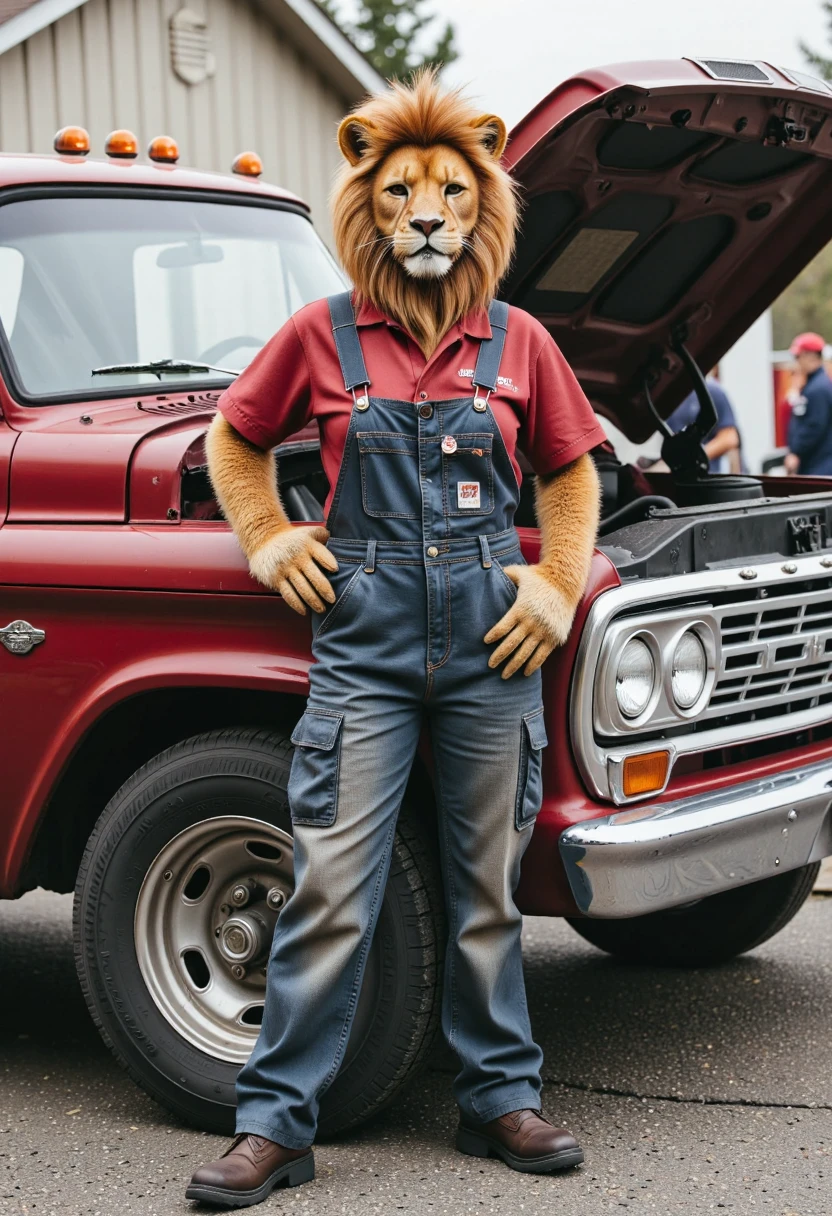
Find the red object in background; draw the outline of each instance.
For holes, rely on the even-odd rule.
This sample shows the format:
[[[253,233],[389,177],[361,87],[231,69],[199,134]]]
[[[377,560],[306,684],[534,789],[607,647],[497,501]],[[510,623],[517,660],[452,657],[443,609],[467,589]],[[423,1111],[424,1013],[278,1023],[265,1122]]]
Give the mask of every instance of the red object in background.
[[[775,430],[775,447],[787,447],[787,437],[789,421],[791,416],[791,405],[788,397],[793,388],[794,374],[790,368],[775,367],[773,372],[774,386]]]

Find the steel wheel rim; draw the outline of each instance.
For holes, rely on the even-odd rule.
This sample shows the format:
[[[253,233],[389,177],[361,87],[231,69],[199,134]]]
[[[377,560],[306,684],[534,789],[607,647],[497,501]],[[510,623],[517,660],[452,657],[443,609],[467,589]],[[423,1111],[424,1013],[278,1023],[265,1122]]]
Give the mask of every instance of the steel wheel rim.
[[[267,905],[264,894],[278,888],[287,900],[293,889],[293,839],[288,833],[267,822],[244,816],[220,816],[200,821],[177,834],[162,848],[148,868],[138,896],[134,920],[135,946],[140,972],[154,1002],[169,1024],[192,1046],[210,1056],[233,1064],[245,1063],[258,1037],[266,986],[266,963],[278,912]],[[257,927],[258,952],[251,963],[229,954],[229,947],[243,944],[249,921]],[[256,895],[240,908],[231,901],[230,891],[252,879]],[[223,930],[232,917],[241,930],[238,935]],[[234,966],[244,966],[245,975],[231,973]],[[207,870],[207,884],[199,889]],[[194,955],[203,957],[204,969]]]

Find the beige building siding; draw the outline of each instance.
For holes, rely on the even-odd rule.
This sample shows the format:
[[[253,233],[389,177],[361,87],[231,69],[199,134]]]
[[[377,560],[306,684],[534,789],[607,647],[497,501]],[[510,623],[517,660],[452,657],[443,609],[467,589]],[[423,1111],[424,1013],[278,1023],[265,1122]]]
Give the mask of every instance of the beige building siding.
[[[327,199],[332,174],[339,160],[334,130],[350,105],[257,7],[246,0],[188,0],[188,7],[206,17],[217,68],[214,75],[196,86],[187,85],[172,72],[169,47],[169,17],[181,7],[181,0],[92,0],[0,56],[0,152],[50,152],[56,129],[78,123],[90,131],[93,156],[102,156],[105,137],[113,128],[126,127],[137,133],[142,148],[157,134],[170,134],[179,142],[182,165],[227,172],[237,152],[254,148],[264,160],[264,179],[294,191],[310,204],[319,232],[330,240]]]

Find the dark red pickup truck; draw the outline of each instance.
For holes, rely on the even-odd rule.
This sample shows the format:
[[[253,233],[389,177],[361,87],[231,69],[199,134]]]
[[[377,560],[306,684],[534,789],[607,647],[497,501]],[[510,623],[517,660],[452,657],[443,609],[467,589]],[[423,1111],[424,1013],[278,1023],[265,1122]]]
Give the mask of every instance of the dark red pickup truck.
[[[92,1013],[115,1054],[149,1093],[205,1128],[230,1124],[236,1073],[258,1034],[271,932],[292,887],[292,836],[285,795],[292,729],[307,694],[310,625],[253,582],[209,489],[202,441],[220,391],[295,308],[343,284],[298,199],[251,178],[210,176],[131,160],[0,156],[0,895],[11,899],[36,886],[74,892],[78,973]],[[645,480],[600,451],[604,514],[590,583],[571,640],[543,673],[549,732],[544,799],[517,898],[523,912],[568,917],[581,935],[622,958],[702,965],[747,949],[785,925],[810,890],[819,859],[832,852],[832,491],[823,480],[707,476],[695,432],[665,446],[670,472]],[[557,88],[514,131],[506,158],[526,198],[522,241],[503,294],[549,326],[599,413],[641,441],[832,235],[832,90],[822,82],[763,63],[685,60],[591,70]],[[444,921],[435,857],[430,754],[426,746],[413,772],[397,840],[395,861],[345,1065],[325,1099],[323,1129],[343,1128],[382,1108],[421,1066],[436,1027]],[[320,520],[326,485],[313,432],[284,443],[277,454],[285,502],[295,520]],[[537,542],[528,487],[518,517],[527,557],[533,560]]]

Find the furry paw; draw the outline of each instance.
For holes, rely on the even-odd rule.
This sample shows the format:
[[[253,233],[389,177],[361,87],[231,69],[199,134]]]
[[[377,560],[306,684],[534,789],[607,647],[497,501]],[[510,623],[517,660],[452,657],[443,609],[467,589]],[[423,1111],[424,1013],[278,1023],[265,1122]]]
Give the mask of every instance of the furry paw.
[[[569,603],[563,592],[536,566],[508,566],[504,572],[518,586],[518,594],[514,604],[483,638],[486,643],[501,641],[489,658],[489,666],[495,668],[508,658],[501,678],[508,679],[525,663],[524,674],[528,676],[538,669],[553,650],[565,642],[572,626],[576,606]]]
[[[319,613],[335,600],[335,594],[321,567],[332,572],[338,571],[338,562],[324,545],[330,533],[323,526],[286,527],[274,534],[251,555],[249,566],[252,576],[265,586],[278,592],[292,609],[305,616],[307,605]]]

